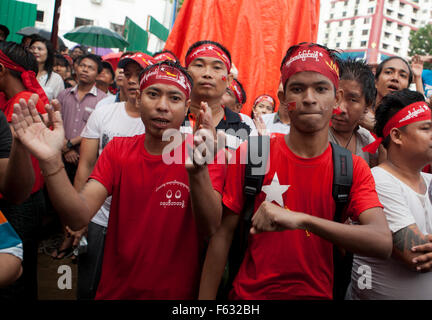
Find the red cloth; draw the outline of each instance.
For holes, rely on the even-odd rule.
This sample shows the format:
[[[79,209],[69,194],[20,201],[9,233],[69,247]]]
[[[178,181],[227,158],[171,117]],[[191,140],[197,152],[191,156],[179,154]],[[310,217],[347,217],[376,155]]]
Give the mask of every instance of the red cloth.
[[[233,299],[331,299],[333,284],[333,261],[332,256],[333,244],[311,233],[306,233],[303,229],[283,232],[267,232],[256,235],[250,235],[248,248],[243,262],[233,284],[234,288],[229,295]],[[330,144],[323,154],[315,158],[305,159],[297,156],[287,147],[282,134],[275,134],[271,139],[269,159],[270,167],[263,183],[263,190],[256,198],[255,211],[266,198],[266,187],[272,183],[276,173],[280,185],[289,187],[282,193],[283,205],[294,211],[305,213],[333,221],[335,205],[332,195],[333,166],[331,145]],[[382,207],[378,199],[372,174],[366,162],[358,156],[353,155],[353,180],[349,205],[344,216],[357,220],[361,212],[374,207]],[[244,199],[243,190],[245,165],[229,165],[224,189],[223,204],[239,215],[242,210]],[[247,146],[244,142],[237,151],[235,159],[239,159],[245,153]],[[273,186],[272,190],[278,191]]]
[[[1,104],[0,107],[6,116],[8,122],[10,123],[12,119],[13,110],[13,106],[18,103],[21,98],[28,101],[31,96],[33,92],[26,91],[22,91],[13,97],[4,104]],[[43,187],[44,182],[39,165],[38,160],[31,155],[31,159],[34,171],[35,177],[35,182],[33,187],[32,192],[33,193],[39,190]],[[46,113],[45,106],[41,99],[39,99],[36,108],[38,112],[42,114]]]
[[[319,19],[320,1],[316,0],[262,0],[258,1],[244,0],[214,0],[210,1],[194,0],[185,0],[164,48],[173,52],[183,61],[189,47],[195,42],[201,40],[211,40],[219,42],[230,51],[233,63],[239,71],[238,79],[244,87],[247,96],[256,97],[263,92],[276,97],[281,74],[279,68],[286,51],[291,45],[305,41],[316,42],[317,36]],[[251,114],[253,99],[249,99],[241,110],[245,114]]]
[[[150,155],[144,148],[145,135],[128,138],[114,138],[104,149],[90,178],[101,182],[112,196],[109,224],[105,245],[101,279],[97,291],[96,299],[196,299],[200,276],[201,244],[198,239],[196,226],[191,208],[188,177],[184,164],[163,164],[162,156]],[[214,189],[222,194],[226,166],[210,165],[208,166]],[[183,155],[187,152],[182,144]]]

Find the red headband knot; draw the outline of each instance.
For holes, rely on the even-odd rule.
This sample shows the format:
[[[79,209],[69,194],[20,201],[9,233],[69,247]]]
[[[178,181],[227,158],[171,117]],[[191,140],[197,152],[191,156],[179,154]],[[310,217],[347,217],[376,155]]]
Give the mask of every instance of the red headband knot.
[[[281,69],[282,84],[285,86],[288,79],[293,75],[299,72],[308,71],[317,72],[327,77],[333,84],[335,88],[338,88],[339,74],[339,68],[337,62],[332,58],[327,50],[316,45],[307,43],[298,46],[288,59],[283,65]]]
[[[396,128],[400,128],[412,123],[427,120],[431,120],[431,110],[425,102],[416,102],[407,106],[399,111],[392,117],[389,120],[386,124],[383,129],[383,137],[376,138],[376,140],[370,144],[362,148],[363,152],[368,152],[373,154],[377,151],[379,146],[382,142],[390,133],[391,129]]]
[[[232,91],[236,98],[238,102],[239,103],[243,104],[244,102],[244,97],[241,90],[239,83],[234,79],[231,83],[230,87],[229,87],[231,91]]]
[[[23,67],[18,64],[14,62],[6,55],[0,49],[0,63],[4,65],[8,69],[16,71],[21,73],[21,77],[24,87],[29,91],[38,94],[39,98],[43,103],[44,105],[49,104],[49,100],[46,95],[43,89],[38,82],[36,78],[36,74],[33,71],[24,69]]]
[[[231,64],[230,60],[226,54],[227,53],[224,53],[222,49],[215,45],[211,44],[204,44],[200,46],[199,46],[192,50],[185,60],[186,65],[186,69],[189,66],[192,61],[200,57],[209,57],[216,58],[222,61],[225,65],[227,69],[227,72],[230,73],[231,68]]]
[[[162,64],[150,70],[143,74],[140,83],[140,89],[141,91],[153,84],[158,83],[162,83],[175,86],[181,91],[185,94],[187,100],[189,98],[191,90],[191,84],[188,78],[178,69],[174,67],[168,65]]]
[[[263,94],[265,95],[261,95],[257,97],[253,105],[254,106],[255,106],[259,103],[263,101],[267,101],[267,102],[271,103],[271,104],[274,109],[274,104],[275,104],[274,100],[271,96],[267,95]]]

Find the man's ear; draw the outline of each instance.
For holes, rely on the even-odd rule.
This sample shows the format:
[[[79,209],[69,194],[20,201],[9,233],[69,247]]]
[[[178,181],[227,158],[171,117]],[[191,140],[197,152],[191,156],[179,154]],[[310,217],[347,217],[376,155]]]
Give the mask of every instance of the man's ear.
[[[339,88],[335,90],[335,96],[336,102],[336,106],[339,106],[342,101],[343,97],[343,90]]]
[[[285,95],[284,90],[278,90],[277,94],[280,104],[283,104],[285,101]]]
[[[397,145],[401,145],[403,143],[402,140],[402,134],[403,134],[401,130],[397,128],[392,128],[389,135],[391,140]]]
[[[235,108],[236,112],[239,113],[240,113],[241,110],[243,106],[241,103],[236,103]]]
[[[185,108],[185,118],[187,114],[191,104],[191,99],[189,99],[186,101]]]
[[[231,73],[229,73],[227,77],[227,88],[230,86],[234,78],[234,75]]]

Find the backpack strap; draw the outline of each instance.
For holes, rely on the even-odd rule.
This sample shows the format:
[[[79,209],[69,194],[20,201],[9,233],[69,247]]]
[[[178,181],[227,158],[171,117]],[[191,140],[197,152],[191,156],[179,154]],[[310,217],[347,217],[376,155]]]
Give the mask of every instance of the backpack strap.
[[[353,162],[352,155],[350,151],[334,143],[330,142],[332,147],[333,165],[333,178],[332,195],[334,200],[336,204],[336,211],[334,217],[334,221],[338,222],[342,222],[342,213],[345,206],[348,202],[350,192],[352,183],[353,173]]]

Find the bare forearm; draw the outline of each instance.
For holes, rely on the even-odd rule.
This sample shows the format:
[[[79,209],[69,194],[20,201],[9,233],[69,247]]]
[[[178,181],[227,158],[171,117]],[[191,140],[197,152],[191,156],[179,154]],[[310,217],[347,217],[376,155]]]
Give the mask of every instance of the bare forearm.
[[[82,189],[86,183],[93,169],[94,165],[90,165],[81,161],[82,159],[81,157],[78,167],[75,177],[74,182],[74,187],[78,192],[82,190]]]
[[[29,152],[27,150],[18,140],[14,139],[6,172],[2,187],[2,192],[8,200],[14,203],[20,203],[29,197],[35,180],[34,172]]]
[[[308,215],[305,215],[304,220],[304,228],[313,233],[331,242],[336,245],[356,254],[381,258],[388,258],[391,253],[391,236],[390,231],[384,228],[382,229],[368,225],[352,225],[339,223],[332,221]]]
[[[232,234],[228,234],[223,230],[219,229],[213,236],[210,241],[202,271],[199,294],[199,300],[212,300],[216,299],[217,293],[224,271],[232,239]]]
[[[423,86],[423,82],[421,76],[416,76],[415,75],[414,80],[416,87],[416,91],[421,92],[419,93],[424,94]]]
[[[22,272],[21,260],[13,255],[6,253],[0,253],[0,288],[9,285],[16,281],[20,276]]]
[[[59,213],[63,223],[68,226],[73,230],[79,230],[88,224],[91,217],[91,213],[85,201],[84,200],[71,184],[64,168],[58,171],[64,165],[59,155],[56,159],[48,162],[40,162],[40,166],[45,175],[45,181],[49,195],[54,207]]]
[[[206,237],[212,236],[216,231],[220,224],[222,213],[221,195],[215,189],[214,191],[207,168],[195,173],[189,173],[189,180],[192,208],[197,225],[199,233]]]

